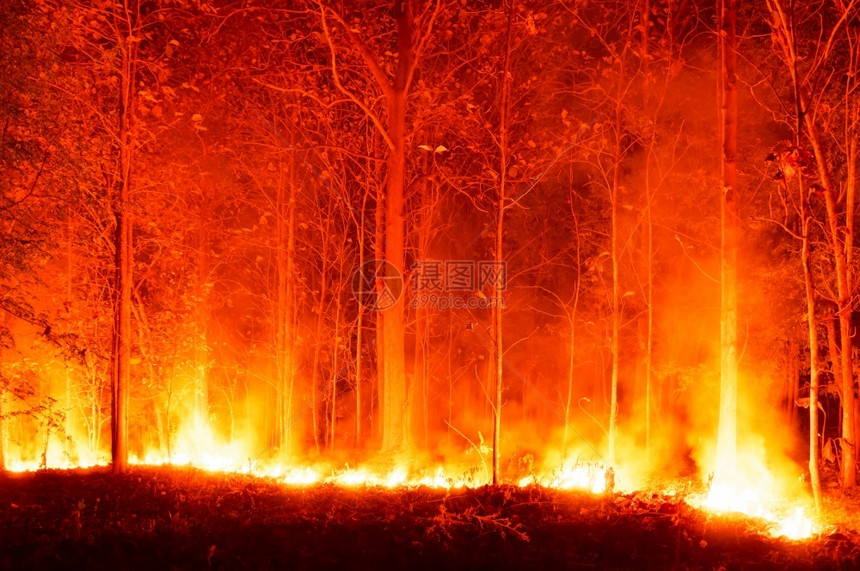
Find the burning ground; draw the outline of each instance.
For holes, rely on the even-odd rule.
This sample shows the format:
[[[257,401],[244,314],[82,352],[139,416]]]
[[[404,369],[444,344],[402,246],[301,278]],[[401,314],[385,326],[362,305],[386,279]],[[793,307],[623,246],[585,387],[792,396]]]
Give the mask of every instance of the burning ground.
[[[114,477],[104,468],[12,474],[0,477],[0,568],[154,568],[158,567],[236,569],[331,567],[345,565],[362,568],[405,567],[434,568],[515,568],[573,566],[608,568],[799,568],[846,569],[860,565],[860,538],[851,506],[858,506],[858,498],[827,498],[826,522],[815,536],[802,541],[774,537],[764,521],[742,516],[719,515],[691,507],[684,498],[703,490],[676,483],[674,496],[657,493],[604,494],[515,486],[440,489],[427,487],[350,487],[327,484],[292,486],[275,479],[236,474],[214,474],[190,468],[136,467],[123,477]]]

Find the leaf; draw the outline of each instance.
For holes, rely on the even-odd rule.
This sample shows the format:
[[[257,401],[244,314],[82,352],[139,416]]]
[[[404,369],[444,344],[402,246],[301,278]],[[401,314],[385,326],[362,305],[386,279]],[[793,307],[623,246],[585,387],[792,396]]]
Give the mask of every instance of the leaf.
[[[433,150],[429,145],[423,144],[425,145],[421,145],[417,148],[428,151],[433,151]]]
[[[445,146],[441,145],[440,145],[435,148],[434,153],[440,153],[448,151],[448,150]]]
[[[525,22],[527,31],[529,35],[533,36],[537,34],[537,30],[535,24],[533,15],[530,13],[527,17]]]

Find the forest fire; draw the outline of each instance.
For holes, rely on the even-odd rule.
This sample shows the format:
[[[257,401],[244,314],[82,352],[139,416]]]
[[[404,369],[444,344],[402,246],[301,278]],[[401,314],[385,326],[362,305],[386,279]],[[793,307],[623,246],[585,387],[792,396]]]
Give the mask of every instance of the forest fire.
[[[749,482],[745,485],[739,481],[736,485],[714,486],[702,497],[692,499],[691,505],[718,513],[741,514],[766,521],[769,525],[769,532],[775,536],[795,540],[809,539],[815,535],[816,529],[813,519],[805,515],[806,511],[803,506],[779,497],[775,497],[766,489],[757,489],[749,487]]]
[[[307,466],[271,463],[257,465],[249,460],[242,461],[243,452],[234,446],[231,454],[227,446],[215,444],[209,431],[206,446],[178,446],[170,460],[153,452],[141,458],[131,457],[130,464],[144,466],[192,466],[209,472],[247,474],[297,487],[331,485],[349,488],[378,487],[393,489],[421,487],[446,490],[483,487],[492,483],[490,477],[474,471],[466,475],[440,465],[431,471],[397,466],[386,471],[377,471],[361,467],[333,467],[329,465]],[[704,492],[687,494],[677,499],[695,508],[719,514],[740,514],[767,522],[769,534],[797,541],[810,538],[817,533],[813,520],[805,514],[808,507],[785,501],[787,497],[774,491],[783,489],[761,466],[754,471],[758,476],[750,479],[739,477],[731,483],[711,485]],[[608,480],[608,469],[598,462],[583,463],[576,459],[571,459],[555,469],[528,475],[511,484],[523,488],[534,486],[557,490],[579,490],[602,496],[615,490],[616,474],[613,468]],[[45,468],[34,461],[30,462],[12,461],[5,468],[11,472],[30,472]],[[109,464],[105,461],[78,465],[47,463],[50,469],[90,468]],[[618,490],[630,492],[640,491],[621,472],[619,480],[623,485]],[[668,496],[678,496],[675,491],[660,490]],[[193,448],[195,453],[182,451]]]
[[[0,568],[214,568],[329,567],[540,568],[558,566],[606,568],[860,567],[857,442],[860,436],[860,264],[855,236],[860,178],[860,0],[557,0],[242,0],[7,0],[0,2],[0,545]]]

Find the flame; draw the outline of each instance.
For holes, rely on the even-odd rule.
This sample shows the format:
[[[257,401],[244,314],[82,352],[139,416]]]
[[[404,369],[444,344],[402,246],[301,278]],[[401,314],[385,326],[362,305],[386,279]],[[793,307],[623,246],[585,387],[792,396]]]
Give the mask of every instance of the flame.
[[[152,452],[141,458],[131,458],[132,464],[154,466],[171,465],[190,466],[213,472],[243,473],[263,478],[271,478],[291,486],[308,486],[318,484],[329,484],[346,487],[381,487],[392,489],[407,487],[423,487],[440,489],[473,488],[488,484],[484,480],[452,475],[440,464],[433,473],[413,477],[405,467],[398,466],[379,474],[365,467],[347,467],[328,471],[321,467],[277,464],[254,466],[249,462],[239,460],[241,447],[220,446],[197,446],[195,450],[179,449],[168,458]],[[764,493],[751,487],[727,483],[713,484],[706,495],[685,496],[685,501],[693,507],[716,513],[738,513],[765,521],[771,535],[791,540],[804,540],[816,535],[816,524],[806,515],[803,506],[782,507],[772,494]],[[520,478],[516,483],[520,487],[539,486],[550,489],[565,490],[583,490],[595,494],[606,492],[606,468],[599,464],[565,463],[561,468]],[[40,467],[38,462],[17,460],[7,461],[7,470],[14,472],[37,471]],[[103,461],[76,465],[50,465],[51,468],[85,468],[108,465]],[[677,496],[677,489],[666,489],[667,496]]]
[[[581,489],[590,491],[595,494],[600,494],[604,492],[606,488],[606,471],[601,465],[583,465],[563,466],[561,470],[551,475],[549,479],[542,482],[545,487],[560,489]]]
[[[782,519],[779,524],[774,533],[776,536],[785,537],[789,539],[798,540],[809,538],[815,533],[815,526],[811,519],[804,516],[804,511],[803,507],[796,507],[792,516]]]
[[[43,467],[40,461],[36,460],[6,459],[5,467],[7,471],[15,473],[34,472],[43,468],[52,469],[60,469],[65,470],[79,468],[85,469],[100,466],[108,466],[107,460],[84,460],[74,463],[67,459],[57,460],[48,459]]]
[[[416,469],[410,462],[379,469],[368,466],[334,466],[322,463],[315,465],[268,461],[256,463],[247,452],[253,447],[240,440],[222,442],[205,423],[189,423],[176,434],[176,444],[168,454],[151,451],[140,457],[131,457],[130,462],[137,465],[160,466],[166,465],[189,466],[216,473],[237,473],[275,480],[296,487],[326,484],[347,487],[378,487],[390,489],[421,487],[447,490],[462,488],[475,488],[489,484],[489,475],[476,470],[471,464],[464,471],[452,465],[436,465],[434,469]],[[713,483],[706,494],[686,495],[673,488],[667,488],[665,495],[681,499],[696,508],[715,513],[739,513],[765,521],[770,535],[791,540],[805,540],[817,534],[816,525],[800,504],[783,505],[779,498],[793,497],[763,464],[762,454],[747,451],[737,459],[742,468],[726,479]],[[537,486],[557,490],[580,490],[595,494],[605,494],[609,480],[613,481],[613,490],[631,492],[644,487],[626,470],[635,468],[630,466],[615,469],[613,474],[608,474],[609,468],[598,462],[582,462],[571,457],[554,456],[550,454],[542,468],[534,471],[528,463],[528,473],[512,483],[521,487]],[[6,458],[6,468],[13,472],[35,471],[43,467],[55,469],[107,466],[107,458],[78,453],[73,462],[69,453],[58,446],[50,446],[40,461],[18,456]]]
[[[812,519],[804,515],[804,508],[800,506],[787,507],[771,495],[744,486],[721,483],[713,485],[705,497],[700,499],[700,508],[716,513],[738,513],[767,522],[769,533],[775,537],[781,537],[792,540],[802,540],[810,538],[816,534],[816,525]],[[693,504],[695,508],[695,498]]]
[[[288,469],[282,478],[282,481],[287,484],[295,486],[307,486],[315,484],[320,481],[320,476],[316,471],[309,467],[304,467],[302,468],[296,468]]]

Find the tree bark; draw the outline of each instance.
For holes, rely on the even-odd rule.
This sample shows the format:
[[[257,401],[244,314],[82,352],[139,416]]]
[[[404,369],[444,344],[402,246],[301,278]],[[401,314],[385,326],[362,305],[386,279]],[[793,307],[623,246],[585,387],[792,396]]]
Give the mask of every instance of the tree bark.
[[[608,436],[609,440],[608,465],[614,466],[616,461],[617,420],[618,414],[618,393],[620,350],[620,322],[621,324],[619,257],[618,220],[618,207],[620,180],[621,146],[621,126],[622,118],[620,98],[616,103],[615,116],[615,142],[613,171],[610,191],[611,225],[611,254],[612,276],[611,317],[611,372],[609,426]]]
[[[66,361],[64,369],[64,389],[63,408],[65,412],[63,427],[64,439],[64,452],[71,459],[73,451],[72,433],[74,401],[72,395],[72,386],[74,375],[71,362]],[[73,227],[72,216],[68,213],[66,223],[66,282],[65,301],[67,315],[71,310],[73,298],[73,271],[75,258],[73,248]]]
[[[289,183],[290,187],[287,217],[287,237],[286,248],[287,252],[286,269],[285,310],[286,328],[284,332],[284,357],[282,366],[287,379],[286,387],[287,395],[284,414],[287,422],[286,448],[289,454],[292,440],[291,424],[292,424],[293,403],[295,395],[295,372],[297,333],[297,310],[295,300],[295,259],[296,195],[297,189],[296,180],[295,155],[290,153],[290,174]]]
[[[574,385],[576,338],[576,319],[581,282],[581,240],[579,231],[578,218],[573,201],[575,194],[571,193],[569,197],[569,204],[573,221],[576,244],[576,255],[575,262],[577,270],[576,283],[573,294],[572,308],[564,308],[567,315],[569,326],[569,334],[568,347],[569,353],[568,368],[567,391],[564,408],[565,412],[563,436],[563,460],[567,459],[568,446],[570,438],[570,424]]]
[[[377,402],[377,415],[374,415],[372,407],[370,413],[370,424],[371,434],[381,436],[381,429],[379,419],[382,415],[382,411],[384,407],[384,397],[383,393],[385,369],[384,363],[385,357],[385,343],[384,328],[381,314],[377,312],[375,318],[377,373],[374,378],[371,387],[371,402]],[[374,243],[376,262],[380,263],[385,257],[385,235],[384,231],[385,207],[384,189],[381,185],[377,192],[375,214],[375,227],[376,233]],[[379,277],[375,283],[378,292],[385,286]],[[376,399],[372,399],[374,391],[376,392]]]
[[[850,105],[848,126],[844,137],[848,142],[848,148],[846,154],[847,162],[846,185],[846,231],[844,241],[844,248],[846,259],[847,285],[849,293],[854,291],[853,259],[854,255],[854,232],[856,208],[857,164],[860,147],[858,143],[858,123],[860,123],[860,104],[855,97],[846,96],[846,103]],[[860,56],[860,47],[855,44],[855,55],[853,59],[853,66],[848,75],[852,78],[851,88],[857,89],[858,60]],[[852,393],[854,422],[854,433],[855,443],[860,427],[860,399],[854,398]],[[849,304],[849,313],[848,320],[850,323],[854,305],[853,298]],[[851,382],[853,387],[853,351],[852,354],[852,378]],[[860,38],[855,35],[855,41]],[[851,348],[851,342],[847,345]]]
[[[289,165],[288,193],[284,190],[283,172],[279,176],[276,200],[277,215],[276,220],[276,248],[277,276],[275,357],[276,361],[276,419],[275,428],[277,432],[275,441],[278,446],[282,456],[289,455],[291,442],[290,418],[292,413],[293,390],[294,386],[293,369],[293,318],[294,314],[293,293],[294,288],[293,279],[294,251],[295,195],[294,166],[292,158]]]
[[[820,514],[821,506],[821,488],[819,464],[820,452],[820,441],[818,431],[819,422],[818,418],[819,368],[817,326],[815,316],[815,293],[810,264],[810,246],[809,233],[810,222],[805,189],[801,181],[799,185],[800,193],[802,236],[801,261],[802,259],[807,309],[807,319],[810,354],[810,383],[809,416],[810,425],[809,432],[809,466],[810,478],[816,510]]]
[[[386,273],[389,284],[399,282],[402,288],[405,266],[404,239],[404,197],[406,158],[406,116],[408,104],[408,87],[414,57],[412,4],[410,0],[395,0],[395,18],[397,22],[398,63],[395,77],[388,93],[388,132],[392,147],[389,153],[385,205],[385,247]],[[382,450],[388,452],[405,449],[409,446],[406,420],[408,407],[405,362],[405,328],[404,296],[400,295],[392,306],[380,312],[383,332],[384,373],[380,390],[382,405]]]
[[[340,324],[341,310],[340,293],[336,290],[336,313],[334,326],[333,339],[332,377],[330,391],[330,422],[328,434],[329,450],[333,451],[335,447],[336,428],[337,416],[337,382],[339,370],[338,365],[338,359],[339,353],[338,340]]]
[[[857,97],[848,94],[857,89],[858,85],[857,77],[860,72],[860,46],[858,42],[860,35],[853,26],[854,32],[851,36],[854,47],[854,53],[847,75],[849,79],[846,83],[846,114],[847,118],[844,139],[848,142],[846,153],[846,229],[844,241],[844,248],[846,259],[847,284],[849,292],[853,292],[854,288],[854,234],[856,207],[856,192],[858,175],[857,171],[858,155],[860,155],[860,144],[858,144],[858,128],[860,128],[860,104]],[[854,436],[856,440],[860,427],[860,399],[853,398],[854,406]],[[853,312],[854,300],[851,299],[849,313]],[[853,384],[853,369],[852,371],[852,386]]]
[[[319,439],[319,420],[318,401],[320,393],[318,389],[320,350],[323,343],[322,335],[325,313],[325,301],[328,287],[327,283],[328,271],[326,264],[330,239],[328,226],[322,228],[323,249],[321,259],[322,265],[319,303],[317,309],[317,319],[314,343],[314,350],[312,366],[311,395],[311,411],[313,438],[315,448],[318,453],[320,446]]]
[[[5,418],[4,414],[5,394],[6,392],[5,387],[0,386],[0,473],[5,472],[6,470],[5,455],[5,443],[6,439],[5,432]]]
[[[136,42],[130,42],[124,37],[118,38],[121,48],[122,66],[120,76],[119,113],[118,137],[120,154],[118,180],[119,190],[116,203],[114,322],[112,360],[112,462],[114,475],[126,472],[128,467],[128,394],[130,379],[132,281],[133,277],[132,220],[130,193],[132,184],[134,96],[136,87]],[[137,17],[126,13],[121,16],[129,29],[129,36],[134,25],[128,18]]]
[[[504,361],[503,330],[503,306],[501,300],[506,273],[501,270],[504,260],[504,225],[506,205],[508,157],[509,156],[508,141],[509,136],[508,127],[510,99],[510,61],[512,34],[512,24],[515,10],[516,0],[512,0],[507,20],[504,60],[500,101],[499,154],[499,187],[497,201],[497,215],[495,233],[494,260],[499,270],[493,283],[492,317],[495,373],[495,385],[493,409],[493,453],[492,474],[493,484],[498,485],[501,480],[501,424],[504,381],[503,377]]]
[[[355,383],[355,414],[354,447],[359,448],[362,442],[362,393],[361,386],[363,378],[363,345],[364,307],[360,302],[357,309],[355,357],[356,366]],[[363,222],[366,210],[367,198],[367,193],[364,194],[362,202],[357,230],[358,234],[359,268],[364,268],[365,258],[365,226]],[[358,300],[364,300],[364,279],[358,279]]]
[[[420,422],[416,421],[412,427],[414,434],[421,434],[422,445],[426,448],[429,443],[429,374],[428,349],[429,337],[428,332],[430,316],[426,308],[419,304],[414,311],[414,320],[415,324],[413,382],[415,388],[412,392],[413,396],[420,394]],[[416,226],[416,256],[419,261],[428,259],[436,202],[432,178],[428,178],[422,183],[418,219]],[[426,172],[432,172],[433,165],[429,153],[425,153],[424,168]],[[412,401],[413,410],[419,410],[417,401]]]
[[[838,298],[837,303],[841,346],[842,418],[842,475],[843,487],[847,489],[856,486],[855,421],[855,405],[852,350],[851,349],[851,322],[852,308],[851,277],[848,265],[850,246],[849,241],[841,238],[839,221],[836,209],[836,194],[818,137],[817,129],[808,112],[804,117],[807,133],[812,144],[821,179],[823,184],[830,243],[835,260]],[[853,203],[853,196],[849,202]]]
[[[201,226],[198,230],[197,269],[197,282],[198,298],[197,319],[198,335],[194,348],[194,357],[196,373],[194,379],[194,418],[195,432],[209,431],[209,385],[208,381],[209,369],[208,322],[207,284],[209,275],[209,260],[207,251],[208,243],[208,233],[206,227],[206,215],[200,222]]]
[[[722,67],[720,80],[722,152],[721,184],[722,188],[721,213],[721,359],[720,408],[716,455],[715,480],[722,481],[735,477],[737,466],[737,260],[739,229],[737,171],[736,165],[737,143],[736,41],[736,0],[722,0],[720,7],[720,52]]]
[[[653,336],[653,241],[651,167],[656,139],[657,110],[654,110],[651,136],[645,156],[643,193],[645,219],[641,234],[642,245],[645,261],[643,271],[645,275],[645,313],[639,317],[639,342],[641,375],[644,379],[645,446],[646,458],[651,458],[651,408]],[[640,11],[641,59],[642,70],[646,83],[650,82],[650,30],[651,0],[643,0]],[[651,89],[643,89],[643,113],[649,113]]]

